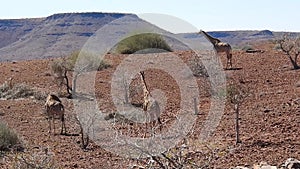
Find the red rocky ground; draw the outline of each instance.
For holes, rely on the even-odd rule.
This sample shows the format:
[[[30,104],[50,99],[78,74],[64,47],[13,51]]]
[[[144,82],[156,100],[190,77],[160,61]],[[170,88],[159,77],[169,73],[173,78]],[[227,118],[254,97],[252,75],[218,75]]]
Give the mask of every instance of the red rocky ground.
[[[264,161],[273,165],[279,165],[289,157],[300,158],[300,70],[291,70],[291,65],[287,57],[282,53],[274,50],[269,45],[259,45],[260,49],[266,52],[249,54],[241,51],[234,51],[234,70],[226,70],[227,84],[233,83],[247,89],[248,96],[240,106],[241,144],[235,145],[235,116],[231,104],[228,100],[221,121],[213,135],[205,145],[211,149],[209,165],[212,168],[227,168],[239,165],[250,165]],[[94,144],[90,145],[87,150],[82,150],[80,146],[80,136],[72,136],[54,135],[48,136],[48,124],[43,113],[43,101],[37,101],[32,98],[13,100],[0,100],[1,119],[17,132],[25,144],[25,151],[30,152],[45,148],[55,154],[54,159],[56,164],[63,168],[127,168],[134,162],[115,155]],[[0,85],[13,76],[13,84],[23,83],[45,93],[57,91],[57,86],[53,81],[49,65],[52,60],[36,60],[32,61],[23,61],[12,63],[0,63],[0,70],[1,74]],[[164,91],[168,100],[165,111],[162,115],[162,120],[165,125],[162,130],[166,130],[179,109],[180,99],[179,88],[174,79],[162,71],[152,70],[147,72],[146,80],[150,89],[158,88]],[[115,110],[110,93],[111,77],[117,66],[127,55],[110,55],[106,58],[113,66],[97,73],[96,84],[96,94],[100,109],[106,112]],[[208,88],[204,78],[197,78],[201,100],[199,107],[201,112],[192,133],[189,137],[189,142],[195,144],[201,129],[203,121],[208,113],[210,102]],[[67,127],[70,134],[79,134],[79,129],[72,111],[72,101],[63,97],[63,102],[66,106]],[[13,154],[7,154],[0,164],[1,168],[7,168],[14,164]],[[174,52],[185,60],[191,55],[190,51]],[[137,125],[143,133],[145,128]],[[225,61],[222,55],[222,61],[225,66]]]

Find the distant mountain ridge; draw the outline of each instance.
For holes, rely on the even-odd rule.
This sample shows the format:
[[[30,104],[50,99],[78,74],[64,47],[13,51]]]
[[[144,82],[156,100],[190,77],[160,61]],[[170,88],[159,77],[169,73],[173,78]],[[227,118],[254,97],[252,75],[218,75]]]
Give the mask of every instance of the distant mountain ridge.
[[[0,61],[11,60],[36,59],[63,56],[81,48],[89,37],[93,35],[98,29],[116,19],[126,16],[138,19],[136,15],[132,14],[110,13],[103,13],[93,12],[91,13],[69,13],[55,14],[44,18],[28,19],[0,20]]]
[[[0,48],[1,48],[10,44],[18,40],[23,36],[25,35],[41,23],[43,19],[39,18],[37,19],[18,19],[4,20],[0,20]]]
[[[112,13],[91,12],[87,13],[67,13],[55,14],[47,17],[41,18],[15,19],[4,19],[0,20],[0,61],[23,60],[39,59],[65,56],[76,50],[80,50],[90,37],[94,35],[97,30],[117,19],[124,18],[128,18],[122,23],[118,23],[118,30],[109,30],[110,36],[108,40],[114,40],[127,32],[122,31],[126,28],[126,24],[131,23],[140,24],[144,27],[152,27],[157,30],[161,30],[161,32],[165,32],[167,36],[176,36],[182,39],[187,40],[189,44],[197,44],[200,35],[196,33],[184,33],[175,35],[163,30],[156,26],[141,19],[136,14]],[[267,30],[260,31],[221,31],[207,32],[211,35],[222,40],[229,43],[233,46],[239,46],[252,41],[265,40],[269,40],[279,38],[283,35],[283,32],[274,32]],[[174,50],[184,50],[188,49],[187,46],[169,37],[164,38]],[[299,35],[297,32],[295,35]]]
[[[223,41],[226,42],[230,43],[231,45],[235,47],[239,47],[251,42],[269,40],[274,40],[282,38],[282,36],[286,33],[290,33],[288,32],[273,32],[269,30],[243,30],[239,31],[218,31],[208,32],[210,35]],[[191,39],[199,37],[198,36],[198,35],[194,33],[184,33],[179,35],[183,37],[184,38]],[[294,35],[292,36],[300,36],[300,33],[294,32],[290,34]]]

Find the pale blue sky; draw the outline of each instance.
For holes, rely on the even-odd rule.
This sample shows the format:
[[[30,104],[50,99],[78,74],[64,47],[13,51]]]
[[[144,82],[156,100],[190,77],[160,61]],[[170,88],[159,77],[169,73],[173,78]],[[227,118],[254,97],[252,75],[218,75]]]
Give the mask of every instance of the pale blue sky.
[[[271,0],[225,0],[208,0],[204,1],[198,0],[144,0],[59,0],[51,0],[46,1],[42,0],[8,0],[1,2],[0,10],[0,19],[22,18],[35,17],[45,17],[56,13],[73,12],[122,12],[139,14],[144,13],[152,13],[165,14],[177,17],[193,25],[198,29],[202,29],[207,31],[220,30],[261,30],[268,29],[274,31],[293,31],[300,32],[300,0],[294,0],[279,1]],[[175,23],[173,27],[177,27]]]

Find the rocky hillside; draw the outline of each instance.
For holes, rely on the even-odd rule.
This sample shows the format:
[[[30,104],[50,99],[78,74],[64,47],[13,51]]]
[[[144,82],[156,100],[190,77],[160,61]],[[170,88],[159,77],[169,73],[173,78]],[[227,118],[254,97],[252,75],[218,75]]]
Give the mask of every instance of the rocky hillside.
[[[136,30],[136,27],[128,27],[128,23],[132,26],[137,25],[142,28],[154,30],[164,33],[166,41],[175,50],[187,50],[186,44],[197,46],[197,45],[201,40],[201,36],[196,33],[187,33],[175,35],[163,30],[156,26],[141,19],[136,15],[132,14],[110,13],[94,13],[69,13],[55,14],[48,17],[42,18],[16,19],[4,20],[0,20],[0,61],[27,60],[47,58],[64,56],[82,48],[86,41],[95,34],[97,30],[110,23],[114,29],[108,29],[106,38],[104,39],[106,45],[118,39],[123,35],[128,34],[131,28]],[[235,47],[240,47],[252,41],[276,39],[282,36],[283,32],[274,32],[267,30],[261,31],[229,31],[209,32],[211,35],[231,44]],[[122,21],[117,23],[112,24],[112,21],[122,18]],[[179,38],[171,38],[175,36]]]
[[[0,20],[0,57],[2,61],[9,60],[21,60],[45,58],[62,56],[75,50],[79,50],[88,38],[93,35],[96,31],[104,25],[116,19],[126,16],[130,17],[136,20],[140,20],[137,16],[132,14],[106,13],[67,13],[63,14],[55,14],[45,18],[31,19],[7,20]]]
[[[12,20],[0,20],[0,48],[2,48],[10,44],[15,42],[28,33],[37,26],[44,20],[42,19],[16,19]]]
[[[65,55],[77,50],[81,50],[83,46],[89,38],[96,34],[97,31],[101,28],[106,29],[106,33],[102,35],[106,37],[105,39],[99,42],[105,42],[105,45],[110,44],[118,40],[122,36],[138,32],[148,30],[163,33],[166,40],[173,49],[178,50],[182,50],[187,49],[185,45],[179,41],[170,37],[176,36],[156,26],[141,19],[137,16],[133,14],[109,13],[64,13],[62,14],[55,14],[45,18],[8,20],[0,20],[0,61],[25,60],[39,59],[66,56]],[[109,22],[110,28],[103,28],[104,25],[108,25]]]

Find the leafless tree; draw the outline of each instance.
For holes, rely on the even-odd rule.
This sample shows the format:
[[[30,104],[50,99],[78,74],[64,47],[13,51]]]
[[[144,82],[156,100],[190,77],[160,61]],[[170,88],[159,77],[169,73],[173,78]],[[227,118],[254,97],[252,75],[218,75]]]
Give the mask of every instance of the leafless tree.
[[[285,34],[282,39],[278,40],[278,43],[280,48],[289,58],[292,64],[294,69],[299,69],[300,67],[297,62],[298,57],[300,54],[300,37],[292,36],[292,34]]]
[[[71,72],[73,70],[73,66],[69,62],[66,57],[62,58],[53,62],[52,61],[51,68],[53,73],[54,79],[54,80],[57,84],[59,88],[59,92],[61,92],[62,89],[65,85],[66,89],[67,93],[68,93],[68,97],[71,97],[72,95],[72,89],[69,82],[70,82],[68,76],[69,78],[68,73]]]
[[[137,160],[138,165],[135,164],[134,166],[138,166],[141,168],[164,168],[162,169],[174,168],[178,169],[183,168],[208,168],[211,164],[215,155],[218,154],[218,150],[212,148],[208,145],[203,144],[203,145],[200,149],[195,147],[184,139],[182,142],[172,148],[167,150],[167,151],[161,153],[160,155],[152,156],[151,157],[150,153],[148,158],[138,159]]]
[[[76,51],[78,52],[74,52],[68,56],[62,58],[54,61],[53,63],[52,61],[51,67],[53,74],[55,82],[57,83],[60,89],[60,93],[62,87],[66,87],[67,95],[68,93],[68,98],[72,98],[76,93],[76,83],[78,76],[85,72],[94,71],[98,70],[99,71],[110,67],[111,65],[107,62],[105,60],[101,60],[96,56],[98,55],[90,54],[91,53]],[[73,73],[73,77],[72,84],[70,82],[69,78],[71,73]],[[80,58],[78,62],[78,59],[78,58],[80,54]],[[75,65],[76,63],[76,67],[75,69]]]
[[[95,116],[97,115],[93,115],[88,117],[86,118],[88,119],[82,119],[77,116],[75,116],[75,119],[80,128],[81,144],[83,149],[87,149],[87,148],[89,145],[91,141],[90,138],[89,134],[93,131],[93,129],[95,121]]]
[[[240,134],[240,129],[239,125],[240,117],[240,108],[241,104],[245,101],[245,98],[249,95],[249,91],[248,90],[245,86],[240,83],[241,84],[235,84],[233,83],[229,85],[227,91],[229,100],[233,107],[235,114],[235,120],[236,138],[236,144],[241,143]],[[242,81],[244,80],[239,80]]]

